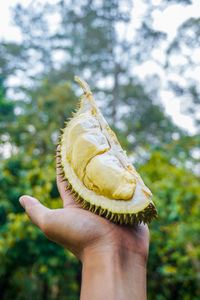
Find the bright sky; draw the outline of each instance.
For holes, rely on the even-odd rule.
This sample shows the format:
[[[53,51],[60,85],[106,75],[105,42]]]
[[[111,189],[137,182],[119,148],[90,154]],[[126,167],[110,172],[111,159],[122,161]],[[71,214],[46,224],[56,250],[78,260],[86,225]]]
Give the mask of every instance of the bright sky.
[[[179,25],[185,20],[190,17],[200,17],[200,0],[193,0],[191,5],[187,6],[179,5],[180,4],[169,5],[167,9],[163,12],[156,10],[154,14],[154,26],[155,28],[165,32],[168,34],[168,40],[172,40],[176,34],[176,31]],[[32,1],[30,0],[7,0],[5,1],[0,1],[0,39],[11,40],[16,41],[20,41],[20,33],[18,29],[12,25],[12,21],[10,11],[11,7],[15,6],[15,4],[20,2],[21,4],[26,5]],[[161,100],[164,106],[167,113],[171,115],[175,123],[184,128],[188,130],[191,134],[195,133],[195,129],[192,118],[183,114],[181,110],[181,104],[180,99],[176,99],[173,94],[163,89],[160,94]],[[165,75],[162,72],[157,65],[150,61],[138,68],[138,75],[142,77],[147,74],[154,72],[160,75],[164,79]],[[136,27],[140,20],[140,16],[143,14],[145,7],[141,0],[134,0],[134,18],[132,24]],[[156,57],[162,60],[162,54],[157,50]],[[153,4],[156,5],[162,2],[162,0],[152,0]],[[56,3],[58,0],[42,0],[47,2]],[[200,74],[194,74],[199,77]]]

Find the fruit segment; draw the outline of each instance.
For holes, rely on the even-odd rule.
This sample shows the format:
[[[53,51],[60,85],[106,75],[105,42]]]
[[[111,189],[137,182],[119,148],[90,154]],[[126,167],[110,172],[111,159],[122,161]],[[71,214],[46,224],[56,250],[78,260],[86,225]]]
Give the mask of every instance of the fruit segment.
[[[63,131],[61,138],[61,151],[60,149],[61,162],[60,166],[63,170],[64,178],[68,183],[67,189],[71,189],[75,196],[75,199],[82,204],[84,208],[104,216],[110,220],[116,222],[129,224],[133,224],[141,222],[149,222],[158,215],[154,204],[151,199],[151,193],[144,183],[142,179],[128,159],[126,152],[122,148],[115,134],[110,128],[107,122],[97,106],[93,98],[89,87],[82,78],[77,77],[75,78],[81,85],[85,94],[81,98],[79,107],[71,120],[67,124]]]
[[[124,169],[117,158],[109,152],[104,153],[96,156],[91,160],[87,166],[86,170],[86,174],[84,179],[84,183],[88,188],[93,190],[97,193],[106,196],[111,199],[117,199],[130,200],[133,196],[135,189],[136,180],[135,180],[134,176]]]

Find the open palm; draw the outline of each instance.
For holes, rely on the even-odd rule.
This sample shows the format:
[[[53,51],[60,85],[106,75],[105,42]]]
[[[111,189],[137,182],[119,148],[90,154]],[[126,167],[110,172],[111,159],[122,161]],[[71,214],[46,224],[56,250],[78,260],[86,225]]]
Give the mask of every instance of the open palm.
[[[140,255],[146,260],[148,255],[149,239],[149,231],[147,225],[141,224],[137,226],[118,225],[111,222],[104,218],[94,214],[81,208],[81,206],[74,201],[73,196],[66,189],[67,184],[66,181],[62,181],[62,176],[57,174],[57,184],[59,192],[63,202],[63,208],[52,210],[42,205],[37,199],[27,196],[22,196],[20,199],[20,203],[25,209],[30,218],[42,231],[48,238],[68,249],[80,259],[82,260],[85,252],[88,248],[93,248],[99,251],[108,251],[114,248],[115,249],[124,248]],[[59,162],[59,158],[57,158],[57,162]],[[56,173],[59,173],[59,168]]]

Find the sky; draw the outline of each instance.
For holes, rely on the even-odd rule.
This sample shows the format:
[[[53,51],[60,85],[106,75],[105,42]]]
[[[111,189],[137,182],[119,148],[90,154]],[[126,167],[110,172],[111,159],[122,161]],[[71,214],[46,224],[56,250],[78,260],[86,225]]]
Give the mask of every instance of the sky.
[[[171,5],[166,9],[162,12],[158,10],[154,12],[154,25],[155,29],[158,29],[167,33],[168,39],[170,41],[172,41],[176,34],[178,26],[185,20],[191,17],[200,17],[200,0],[193,0],[192,5],[186,6],[181,5],[177,4]],[[163,87],[160,94],[160,98],[166,112],[166,113],[170,115],[175,123],[189,131],[192,134],[196,132],[195,127],[193,121],[191,117],[184,114],[181,107],[181,100],[174,97],[173,93],[169,92]],[[21,37],[20,32],[12,23],[12,17],[9,9],[19,2],[24,5],[26,5],[32,1],[30,0],[7,0],[5,1],[0,1],[0,39],[16,41],[20,41]],[[165,80],[165,74],[162,73],[162,70],[159,70],[158,66],[150,61],[145,64],[137,68],[137,74],[142,78],[150,73],[154,72],[158,74],[163,78],[163,83]],[[144,13],[145,5],[139,0],[134,0],[134,17],[132,20],[132,25],[136,27],[140,20],[140,16]],[[162,60],[162,52],[158,49],[155,54],[158,59]],[[56,3],[58,0],[41,0],[41,2],[47,2]],[[152,0],[153,4],[156,5],[158,4],[163,0]],[[198,74],[199,70],[196,70],[197,73],[193,72],[193,76],[198,78],[200,74]]]

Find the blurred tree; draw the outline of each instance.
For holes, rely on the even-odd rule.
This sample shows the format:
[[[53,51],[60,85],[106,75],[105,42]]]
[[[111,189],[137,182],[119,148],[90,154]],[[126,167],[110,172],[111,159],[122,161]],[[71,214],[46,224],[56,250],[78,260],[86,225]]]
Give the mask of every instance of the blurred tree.
[[[0,159],[3,155],[3,151],[4,153],[6,148],[6,152],[13,152],[14,150],[11,143],[11,138],[13,134],[13,128],[12,124],[16,121],[16,115],[15,111],[18,109],[18,102],[8,99],[7,92],[9,84],[9,80],[12,76],[17,74],[21,68],[21,62],[23,46],[19,45],[15,43],[7,42],[1,42],[0,45],[0,145]]]
[[[134,79],[130,79],[129,83],[121,88],[119,94],[123,104],[121,107],[124,111],[121,118],[122,125],[119,131],[119,136],[125,147],[130,151],[135,151],[139,148],[150,145],[154,146],[160,146],[164,143],[171,144],[173,140],[172,137],[175,133],[179,136],[184,136],[184,132],[179,128],[172,123],[171,119],[164,114],[162,106],[159,106],[154,103],[153,99],[157,97],[157,91],[153,91],[149,94],[145,89],[139,82],[136,78],[132,78]]]
[[[38,88],[29,91],[29,101],[21,104],[22,113],[18,115],[18,118],[15,124],[13,122],[13,129],[14,133],[12,137],[12,142],[17,146],[20,151],[25,153],[34,157],[40,156],[40,164],[44,158],[45,159],[47,153],[53,155],[55,154],[56,146],[55,146],[58,141],[58,137],[61,133],[60,128],[64,128],[64,123],[71,115],[72,110],[76,107],[77,100],[71,88],[69,83],[65,82],[61,84],[56,84],[54,85],[43,79],[42,85]]]
[[[30,194],[36,196],[46,205],[52,208],[62,207],[56,187],[55,178],[55,162],[51,155],[46,155],[46,165],[41,168],[40,159],[36,159],[27,155],[20,154],[0,162],[0,188],[1,192],[0,211],[0,289],[0,299],[34,299],[38,300],[43,299],[66,299],[65,295],[67,292],[67,299],[78,299],[79,291],[79,283],[80,263],[68,252],[63,248],[47,240],[39,230],[31,223],[21,207],[18,201],[19,196],[24,193]]]
[[[95,88],[96,100],[118,133],[120,140],[140,167],[143,177],[154,193],[154,197],[159,213],[159,219],[151,225],[152,242],[150,252],[148,282],[149,299],[199,299],[199,262],[200,252],[198,240],[199,226],[199,175],[198,167],[200,162],[199,151],[200,142],[199,135],[189,136],[172,123],[171,119],[165,115],[159,99],[159,89],[162,83],[157,77],[151,76],[142,81],[137,76],[137,66],[156,57],[152,54],[166,39],[166,34],[155,29],[153,25],[153,12],[175,3],[191,4],[189,0],[154,2],[143,0],[147,8],[138,27],[134,29],[131,21],[134,16],[134,1],[96,1],[92,0],[76,1],[58,1],[54,4],[38,1],[32,1],[26,7],[19,5],[14,9],[15,22],[21,31],[22,43],[0,43],[0,141],[14,148],[8,159],[1,159],[0,166],[0,299],[66,299],[73,300],[79,298],[80,265],[70,253],[49,241],[29,222],[17,200],[20,195],[26,193],[35,196],[48,206],[54,208],[61,206],[55,180],[55,161],[54,157],[59,129],[70,115],[77,101],[77,87],[71,81],[75,74],[82,76]],[[191,60],[193,67],[196,62],[192,54],[187,56],[187,52],[198,46],[199,30],[199,20],[191,19],[181,26],[177,36],[165,55],[167,75],[172,71],[182,75],[182,71],[187,69]],[[198,122],[198,87],[196,81],[187,78],[183,86],[174,80],[170,80],[170,89],[193,100],[190,110]],[[187,67],[173,69],[174,61],[172,57],[175,53],[179,56],[184,53],[186,47]],[[7,90],[11,91],[9,79],[19,77],[19,83],[12,89],[14,102],[8,100]]]
[[[139,169],[146,182],[155,194],[153,198],[157,205],[159,216],[158,221],[152,223],[151,228],[151,237],[150,254],[148,268],[148,299],[184,299],[182,300],[192,299],[197,300],[200,296],[200,255],[199,238],[200,226],[199,222],[200,214],[200,193],[199,178],[183,167],[178,168],[175,161],[173,161],[169,151],[153,151],[147,164]]]
[[[15,21],[22,33],[24,50],[31,55],[27,61],[29,67],[37,61],[36,66],[40,65],[41,72],[36,71],[38,79],[44,77],[53,84],[62,82],[66,78],[71,80],[75,74],[88,78],[91,85],[97,86],[96,96],[110,121],[115,129],[127,128],[126,134],[139,130],[144,132],[151,131],[151,142],[158,142],[162,135],[162,141],[169,142],[173,133],[177,131],[170,118],[161,113],[162,108],[158,103],[156,90],[159,83],[155,86],[153,79],[148,87],[148,97],[143,90],[145,86],[138,83],[137,77],[133,81],[134,66],[148,59],[151,53],[159,44],[165,38],[166,34],[152,29],[152,18],[146,18],[136,32],[136,37],[132,33],[130,41],[130,22],[132,7],[131,1],[125,1],[122,6],[117,0],[107,1],[79,1],[59,1],[55,4],[39,4],[35,1],[25,8],[19,4],[14,11]],[[150,141],[136,134],[135,138],[137,142],[144,145]],[[143,122],[135,121],[140,108],[142,112],[137,117],[143,115]],[[122,106],[131,108],[129,115],[121,110]],[[52,30],[51,19],[57,19],[57,24]],[[145,123],[154,119],[153,128]],[[128,126],[123,121],[130,119]],[[151,115],[151,120],[144,116]],[[35,68],[31,68],[32,75]]]
[[[79,287],[77,279],[80,272],[80,265],[62,248],[52,243],[42,236],[35,226],[29,221],[16,200],[22,192],[34,195],[49,207],[56,208],[60,204],[55,187],[54,174],[54,160],[48,156],[49,164],[41,168],[39,161],[35,159],[25,158],[20,155],[15,158],[11,158],[1,163],[1,178],[0,182],[1,194],[1,215],[0,256],[1,272],[0,276],[1,292],[5,289],[5,298],[19,297],[21,299],[54,299],[54,294],[59,295],[57,299],[78,299]],[[199,178],[182,166],[178,167],[171,159],[170,151],[166,150],[153,150],[147,164],[141,165],[139,169],[145,181],[155,194],[154,200],[158,208],[159,219],[151,224],[151,244],[148,271],[148,285],[149,299],[189,299],[198,299],[200,294],[199,277],[200,273],[199,262],[200,255],[199,242],[199,202]],[[27,282],[28,277],[28,292],[26,286]],[[42,294],[46,292],[46,298]],[[35,295],[37,289],[37,298]]]
[[[11,77],[15,75],[16,77],[20,72],[21,71],[25,71],[25,69],[23,65],[23,60],[27,59],[23,44],[12,42],[5,41],[1,41],[0,44],[0,64],[1,84],[3,84],[5,88],[9,86],[8,79]]]
[[[200,94],[199,85],[196,74],[198,74],[200,69],[200,57],[199,53],[200,33],[200,18],[188,18],[179,28],[176,36],[168,48],[168,52],[167,69],[169,73],[169,85],[176,95],[182,98],[183,105],[182,106],[183,111],[189,113],[194,119],[195,123],[199,128],[200,124],[200,116],[199,112],[200,104]],[[171,79],[170,75],[172,72],[176,74],[176,79]],[[181,53],[182,59],[177,60],[177,56],[179,58]]]
[[[64,122],[71,114],[72,109],[76,104],[76,100],[69,83],[65,83],[53,85],[44,80],[40,88],[29,90],[29,100],[26,102],[22,101],[17,103],[22,113],[15,115],[13,110],[11,119],[2,114],[9,126],[10,132],[7,127],[1,128],[4,134],[9,132],[11,137],[8,144],[15,145],[17,154],[1,161],[0,167],[1,171],[0,180],[1,199],[0,204],[0,263],[1,267],[0,274],[0,299],[9,299],[13,298],[28,299],[62,299],[67,292],[69,299],[78,299],[80,286],[80,263],[68,252],[47,240],[35,226],[29,222],[17,200],[21,195],[25,193],[33,195],[37,197],[45,204],[50,207],[55,208],[61,206],[55,180],[55,154],[57,138],[60,133],[59,128],[64,126]]]
[[[15,105],[16,104],[12,101],[7,100],[6,95],[6,90],[4,84],[3,78],[0,77],[0,146],[0,160],[3,156],[3,150],[10,141],[11,136],[10,125],[15,119],[14,109]]]

